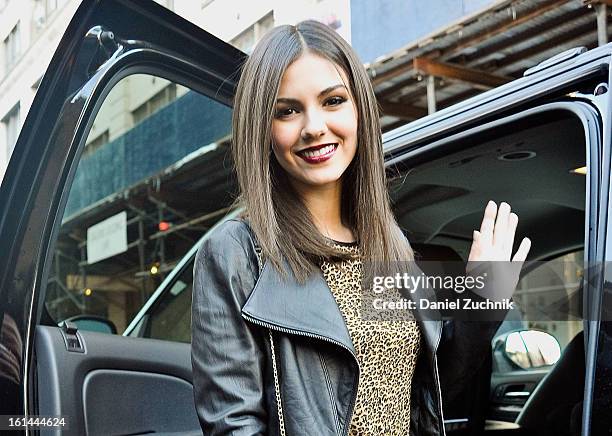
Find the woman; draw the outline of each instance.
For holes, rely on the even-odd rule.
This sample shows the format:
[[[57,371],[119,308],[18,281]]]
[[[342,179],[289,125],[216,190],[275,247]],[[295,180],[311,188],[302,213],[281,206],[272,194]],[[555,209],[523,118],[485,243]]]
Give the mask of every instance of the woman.
[[[359,314],[360,287],[382,271],[392,271],[397,262],[414,260],[413,252],[393,216],[387,193],[377,104],[367,73],[350,46],[329,27],[309,20],[294,26],[279,26],[262,38],[243,68],[234,103],[232,152],[240,189],[239,203],[246,210],[242,217],[224,222],[207,237],[195,258],[192,315],[192,358],[196,409],[205,435],[378,435],[382,434],[443,435],[442,394],[451,396],[475,369],[488,350],[495,323],[456,323],[442,327],[441,321],[406,318],[400,323],[362,319]],[[475,231],[470,260],[509,260],[518,219],[507,204],[488,203],[480,231]],[[520,263],[526,258],[530,243],[525,238],[513,259]],[[440,393],[440,377],[446,389]]]

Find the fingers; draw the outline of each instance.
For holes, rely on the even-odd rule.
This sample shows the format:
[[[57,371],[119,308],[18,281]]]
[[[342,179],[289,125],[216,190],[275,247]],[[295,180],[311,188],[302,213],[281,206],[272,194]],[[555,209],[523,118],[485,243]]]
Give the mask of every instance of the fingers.
[[[505,258],[510,258],[512,254],[513,250],[514,240],[517,227],[518,223],[518,216],[514,213],[510,213],[508,220],[508,224],[507,235],[505,243],[505,254],[506,254]]]
[[[529,252],[531,246],[531,242],[529,238],[524,238],[521,243],[516,253],[512,259],[512,261],[516,261],[523,262],[525,261]]]
[[[478,231],[474,230],[473,233],[473,241],[468,258],[468,261],[471,261],[475,259],[480,258],[479,257],[481,253],[480,245],[481,233]]]
[[[489,201],[485,209],[484,216],[481,224],[480,231],[480,239],[482,244],[488,244],[493,242],[493,235],[495,220],[497,213],[497,206],[495,202]]]
[[[474,240],[469,258],[479,258],[483,247],[487,247],[495,249],[490,253],[498,253],[492,255],[492,259],[510,259],[512,255],[515,237],[519,219],[516,213],[511,212],[511,208],[509,204],[505,202],[501,202],[498,209],[496,202],[489,201],[485,209],[483,220],[481,224],[480,232],[475,231],[473,236]],[[518,260],[525,260],[529,252],[531,246],[531,242],[527,237],[521,243],[518,250],[513,259]]]
[[[500,248],[505,250],[507,244],[507,240],[509,223],[509,217],[511,209],[508,203],[502,202],[499,207],[495,223],[493,237],[493,244]],[[508,253],[508,258],[509,258],[511,253]]]

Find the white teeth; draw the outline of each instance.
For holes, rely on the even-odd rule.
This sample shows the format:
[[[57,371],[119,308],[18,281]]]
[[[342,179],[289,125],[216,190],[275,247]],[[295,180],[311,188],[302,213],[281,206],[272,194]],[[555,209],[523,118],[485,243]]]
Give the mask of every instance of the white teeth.
[[[324,155],[331,152],[335,147],[335,143],[334,145],[329,145],[317,150],[311,151],[306,151],[302,153],[307,157],[314,157]]]

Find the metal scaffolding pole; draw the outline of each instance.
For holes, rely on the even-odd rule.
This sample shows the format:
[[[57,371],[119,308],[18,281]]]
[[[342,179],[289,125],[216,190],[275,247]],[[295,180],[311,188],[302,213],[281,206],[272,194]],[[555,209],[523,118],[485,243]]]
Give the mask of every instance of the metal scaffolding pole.
[[[140,270],[144,272],[145,264],[145,258],[144,247],[145,243],[144,236],[144,226],[143,221],[144,217],[139,213],[138,228],[139,235],[138,246],[139,258],[140,266]],[[144,304],[146,301],[146,275],[141,278],[141,304]]]
[[[165,265],[165,238],[161,237],[159,240],[160,243],[159,248],[160,266],[159,273],[162,279],[165,277],[165,274],[162,272]],[[161,204],[158,204],[158,217],[160,224],[164,219],[164,215],[163,210],[165,205]]]
[[[598,45],[601,46],[607,44],[608,40],[607,29],[607,4],[600,3],[595,5],[597,16],[597,25]]]
[[[60,277],[59,257],[63,254],[57,250],[54,255],[55,257],[55,267],[54,269],[55,275],[49,279],[48,284],[55,283],[54,292],[54,298],[52,299],[48,296],[46,299],[46,303],[48,307],[49,311],[53,311],[58,304],[68,299],[72,301],[79,310],[85,311],[82,301],[81,301],[65,286]],[[77,260],[70,258],[69,259],[78,263]],[[63,293],[63,297],[59,295]]]
[[[174,225],[164,232],[160,231],[150,236],[149,239],[155,239],[164,237],[179,230],[184,229],[193,229],[196,225],[200,223],[225,214],[233,209],[231,207],[226,207],[210,213],[195,218],[183,223]],[[207,226],[204,230],[209,228]]]
[[[432,113],[436,112],[436,106],[435,83],[435,76],[429,75],[427,79],[427,96],[428,110],[428,114],[432,114]]]

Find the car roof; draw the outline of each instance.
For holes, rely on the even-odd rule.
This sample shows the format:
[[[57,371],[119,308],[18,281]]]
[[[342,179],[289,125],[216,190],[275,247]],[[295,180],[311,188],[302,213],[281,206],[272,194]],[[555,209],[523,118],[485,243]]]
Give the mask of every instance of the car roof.
[[[431,140],[435,136],[442,136],[457,128],[463,128],[475,122],[482,122],[483,118],[498,116],[517,106],[529,104],[550,95],[555,92],[560,92],[571,84],[586,77],[607,72],[612,50],[612,42],[603,46],[587,51],[584,47],[569,50],[541,63],[532,69],[526,71],[526,76],[495,88],[392,130],[383,134],[383,141],[385,152],[390,159],[397,154],[405,144]]]

